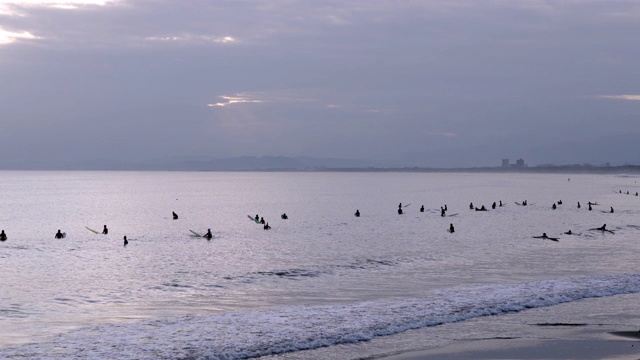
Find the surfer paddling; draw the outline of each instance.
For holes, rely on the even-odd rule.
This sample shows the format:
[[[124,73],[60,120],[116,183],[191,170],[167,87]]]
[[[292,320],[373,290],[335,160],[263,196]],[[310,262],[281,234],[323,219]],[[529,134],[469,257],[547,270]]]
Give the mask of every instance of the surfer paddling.
[[[604,232],[608,232],[613,234],[615,232],[606,228],[606,223],[601,226],[601,227],[589,229],[591,230],[595,230]]]
[[[532,238],[545,239],[555,241],[559,241],[559,239],[558,238],[548,237],[546,233],[542,233],[544,234],[541,236],[535,236]]]

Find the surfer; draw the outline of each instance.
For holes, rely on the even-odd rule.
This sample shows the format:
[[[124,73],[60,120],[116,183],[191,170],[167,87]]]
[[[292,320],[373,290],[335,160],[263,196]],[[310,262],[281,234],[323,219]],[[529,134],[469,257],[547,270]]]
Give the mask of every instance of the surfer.
[[[441,217],[445,217],[446,215],[446,211],[442,206],[441,208]]]
[[[124,246],[127,246],[128,245],[128,241],[126,236],[124,236]]]
[[[523,206],[527,206],[527,200],[524,200],[522,203]]]
[[[541,236],[534,236],[533,238],[547,239],[549,240],[558,241],[558,238],[556,238],[548,237],[546,233],[542,233],[544,234]]]
[[[178,219],[178,215],[174,212],[172,212],[173,220],[177,220]]]
[[[108,234],[108,229],[106,225],[105,224],[102,232],[102,234],[106,234],[104,235]]]
[[[602,224],[604,225],[598,228],[595,228],[595,230],[606,231],[607,231],[606,227],[606,223],[604,224]]]
[[[402,208],[398,208],[398,214],[401,215],[403,214],[403,212]]]
[[[499,207],[503,207],[503,205],[502,201],[499,201]]]
[[[469,209],[473,210],[474,208],[474,206],[472,202],[471,202],[469,206]]]
[[[555,210],[557,208],[555,202],[552,206],[552,209]]]
[[[254,219],[256,221],[254,222],[259,222],[259,217],[257,213]]]
[[[399,203],[399,204],[398,208],[401,209],[402,207],[402,203]]]
[[[481,207],[482,208],[475,208],[475,211],[487,211],[487,210],[483,204]]]
[[[580,202],[577,203],[577,208],[580,209],[581,207]]]
[[[492,209],[495,209],[497,205],[496,202],[493,202],[492,207]]]
[[[264,225],[265,223],[265,221],[263,217],[260,218],[260,223]]]
[[[211,229],[209,228],[207,232],[203,237],[209,240],[213,237],[212,232],[211,234]]]
[[[422,205],[420,209],[420,212],[424,212],[425,208],[424,210],[424,205]]]
[[[55,233],[55,238],[58,239],[62,239],[64,236],[63,232],[62,234],[60,228],[56,234]]]
[[[283,213],[281,216],[282,219],[288,219],[288,217],[286,213]]]
[[[263,228],[264,230],[268,230],[271,229],[271,228],[268,223],[266,223]]]
[[[588,205],[588,210],[591,211],[592,211],[592,207],[590,201]]]
[[[612,206],[610,209],[610,213],[614,213],[614,210]]]
[[[359,210],[356,210],[355,214],[353,214],[357,217],[360,217],[360,213]]]
[[[569,235],[572,235],[573,234],[571,230],[568,230],[568,231],[563,234]]]
[[[450,224],[449,231],[450,233],[454,233],[455,231],[453,224]]]
[[[562,205],[562,203],[563,205],[562,200],[560,200],[556,203],[559,205]]]
[[[447,205],[445,203],[444,208],[445,212],[448,211]]]
[[[0,235],[0,241],[6,241],[7,239],[7,235],[6,235],[4,230],[1,230]]]

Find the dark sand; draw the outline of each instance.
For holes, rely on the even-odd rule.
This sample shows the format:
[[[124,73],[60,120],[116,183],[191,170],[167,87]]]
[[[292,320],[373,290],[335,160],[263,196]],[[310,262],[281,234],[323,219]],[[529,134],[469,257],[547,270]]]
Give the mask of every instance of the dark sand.
[[[466,341],[461,341],[442,347],[422,351],[406,353],[384,358],[388,360],[418,360],[445,359],[460,360],[483,359],[601,359],[634,360],[640,359],[640,338],[639,333],[631,331],[616,331],[607,333],[603,333],[600,339],[565,339],[561,340],[529,339],[493,339]]]

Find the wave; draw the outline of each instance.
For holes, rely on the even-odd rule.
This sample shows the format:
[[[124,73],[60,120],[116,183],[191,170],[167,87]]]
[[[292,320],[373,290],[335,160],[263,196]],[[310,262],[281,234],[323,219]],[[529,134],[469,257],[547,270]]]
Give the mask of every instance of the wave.
[[[375,337],[397,334],[408,330],[467,320],[472,318],[516,312],[532,308],[546,307],[587,298],[593,298],[640,292],[640,273],[545,280],[509,285],[489,285],[440,289],[426,297],[407,299],[370,301],[351,304],[312,306],[291,306],[262,311],[256,310],[121,324],[110,324],[82,329],[54,337],[45,343],[30,344],[1,349],[0,358],[35,357],[45,359],[60,359],[78,357],[98,358],[189,359],[217,360],[244,359],[370,340]]]

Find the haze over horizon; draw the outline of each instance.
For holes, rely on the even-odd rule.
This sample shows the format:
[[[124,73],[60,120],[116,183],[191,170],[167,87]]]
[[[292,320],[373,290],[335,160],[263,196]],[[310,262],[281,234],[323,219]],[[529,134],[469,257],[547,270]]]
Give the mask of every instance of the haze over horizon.
[[[0,169],[69,167],[88,164],[164,162],[168,164],[189,159],[211,160],[247,156],[275,156],[354,159],[392,166],[458,167],[499,165],[502,158],[524,158],[527,163],[640,163],[637,142],[640,137],[640,79],[637,61],[640,57],[640,1],[570,0],[472,1],[308,1],[30,0],[0,0]]]

